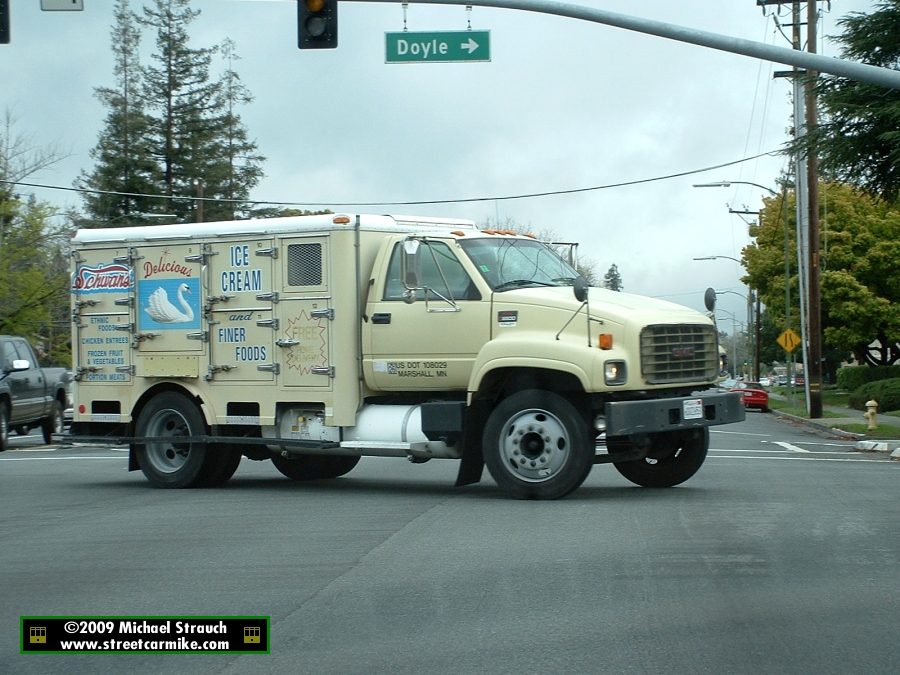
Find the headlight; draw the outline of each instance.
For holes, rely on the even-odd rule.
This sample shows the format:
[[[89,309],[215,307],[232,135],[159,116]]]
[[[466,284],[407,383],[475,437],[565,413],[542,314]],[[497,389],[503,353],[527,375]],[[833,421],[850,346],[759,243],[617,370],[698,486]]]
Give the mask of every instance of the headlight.
[[[606,361],[604,365],[604,376],[605,384],[609,386],[624,385],[627,380],[627,370],[625,361]]]

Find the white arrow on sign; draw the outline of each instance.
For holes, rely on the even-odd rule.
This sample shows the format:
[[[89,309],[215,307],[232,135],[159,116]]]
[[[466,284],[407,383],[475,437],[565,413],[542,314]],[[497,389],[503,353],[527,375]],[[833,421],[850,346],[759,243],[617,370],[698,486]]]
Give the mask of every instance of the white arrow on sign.
[[[467,49],[470,55],[480,46],[471,38],[469,38],[467,43],[463,43],[460,45],[461,49]]]

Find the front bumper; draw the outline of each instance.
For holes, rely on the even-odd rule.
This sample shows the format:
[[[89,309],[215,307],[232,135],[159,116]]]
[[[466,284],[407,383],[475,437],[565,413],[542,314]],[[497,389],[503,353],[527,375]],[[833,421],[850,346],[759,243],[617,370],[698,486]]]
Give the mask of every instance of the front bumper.
[[[647,400],[609,402],[605,404],[606,432],[607,436],[623,436],[640,433],[655,433],[705,427],[742,421],[746,420],[746,412],[739,393],[712,393],[693,397],[683,397]]]

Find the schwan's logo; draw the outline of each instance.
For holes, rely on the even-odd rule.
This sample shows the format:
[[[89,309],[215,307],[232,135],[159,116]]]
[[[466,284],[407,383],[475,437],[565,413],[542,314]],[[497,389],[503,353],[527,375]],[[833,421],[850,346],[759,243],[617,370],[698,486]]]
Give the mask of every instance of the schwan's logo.
[[[134,285],[134,275],[132,267],[122,264],[114,264],[108,265],[100,264],[95,267],[79,267],[73,279],[72,288],[72,293],[105,293],[127,291],[132,289]]]

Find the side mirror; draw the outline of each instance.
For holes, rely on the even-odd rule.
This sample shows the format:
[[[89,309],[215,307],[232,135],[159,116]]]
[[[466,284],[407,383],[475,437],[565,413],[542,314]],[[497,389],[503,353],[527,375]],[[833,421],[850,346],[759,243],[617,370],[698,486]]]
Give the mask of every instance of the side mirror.
[[[587,280],[581,274],[573,281],[573,290],[576,301],[583,302],[587,299],[589,286]]]
[[[422,277],[422,267],[420,251],[420,241],[416,239],[408,239],[403,242],[401,252],[401,280],[405,289],[417,289],[422,287],[421,279]]]
[[[17,359],[12,361],[12,371],[20,371],[27,370],[32,366],[28,360],[21,359]]]

